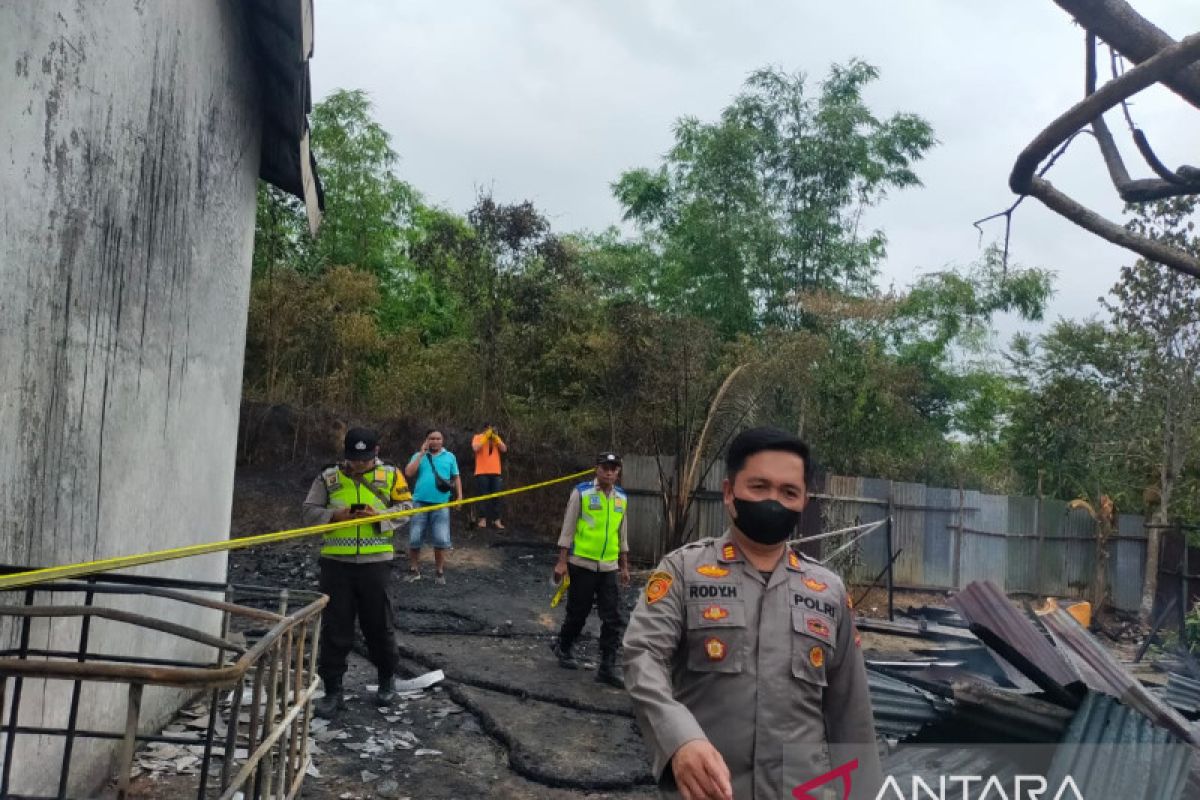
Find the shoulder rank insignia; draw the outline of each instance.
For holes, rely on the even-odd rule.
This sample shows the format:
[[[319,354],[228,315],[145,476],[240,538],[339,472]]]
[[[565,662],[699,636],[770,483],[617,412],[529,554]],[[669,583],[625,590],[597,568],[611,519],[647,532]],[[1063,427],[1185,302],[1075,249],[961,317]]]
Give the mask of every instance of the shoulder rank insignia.
[[[732,561],[737,559],[737,552],[735,546],[731,543],[730,543],[723,546],[721,558],[726,561]]]
[[[339,470],[335,467],[326,470],[321,474],[327,490],[333,490],[339,487],[340,481]]]
[[[717,662],[724,660],[728,652],[728,647],[725,642],[715,636],[711,636],[703,642],[706,655],[710,661]]]
[[[697,573],[706,577],[715,578],[720,578],[729,575],[730,570],[715,564],[702,564],[695,569]]]
[[[646,586],[646,596],[647,604],[653,604],[662,599],[668,592],[673,582],[673,575],[664,571],[656,571],[650,577]]]
[[[795,551],[788,549],[788,565],[793,569],[800,569],[800,560]]]
[[[730,617],[730,612],[726,609],[720,606],[714,604],[706,608],[702,613],[702,618],[711,621],[720,621]]]
[[[809,660],[812,667],[820,669],[825,664],[825,656],[824,649],[818,645],[814,645],[809,652]]]
[[[815,592],[824,592],[829,586],[825,583],[809,577],[805,577],[803,580],[803,584],[809,589]]]

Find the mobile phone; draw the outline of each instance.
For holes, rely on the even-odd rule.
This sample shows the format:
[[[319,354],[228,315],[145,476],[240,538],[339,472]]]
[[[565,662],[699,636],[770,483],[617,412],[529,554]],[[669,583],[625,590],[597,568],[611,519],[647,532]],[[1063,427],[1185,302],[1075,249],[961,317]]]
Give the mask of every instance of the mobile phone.
[[[366,504],[359,503],[355,503],[350,506],[350,512],[356,512],[366,510],[367,507]]]

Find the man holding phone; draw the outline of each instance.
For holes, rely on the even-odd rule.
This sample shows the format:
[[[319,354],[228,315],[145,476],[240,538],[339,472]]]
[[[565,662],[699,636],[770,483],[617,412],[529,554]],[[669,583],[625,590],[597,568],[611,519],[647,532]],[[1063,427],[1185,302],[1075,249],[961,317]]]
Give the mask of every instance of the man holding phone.
[[[395,466],[378,460],[379,435],[365,428],[351,428],[344,437],[344,461],[325,468],[311,486],[303,507],[304,524],[317,525],[362,519],[363,523],[324,532],[320,557],[320,590],[330,597],[322,625],[318,669],[326,695],[315,704],[318,716],[330,718],[345,705],[341,688],[348,654],[353,645],[355,619],[361,628],[380,683],[376,700],[384,706],[395,698],[394,680],[397,658],[390,602],[387,592],[391,562],[394,556],[393,531],[409,523],[407,518],[370,522],[378,514],[411,507],[411,495],[403,473]]]
[[[463,499],[462,484],[456,457],[444,447],[444,438],[441,431],[433,429],[428,431],[420,450],[413,454],[405,468],[405,475],[410,479],[415,479],[413,497],[416,508],[448,503],[452,495],[457,502]],[[435,566],[435,583],[443,586],[446,582],[444,572],[446,551],[451,548],[450,533],[450,511],[447,507],[415,514],[410,529],[409,554],[409,574],[405,580],[410,582],[420,580],[420,553],[424,539],[428,536],[434,552]]]

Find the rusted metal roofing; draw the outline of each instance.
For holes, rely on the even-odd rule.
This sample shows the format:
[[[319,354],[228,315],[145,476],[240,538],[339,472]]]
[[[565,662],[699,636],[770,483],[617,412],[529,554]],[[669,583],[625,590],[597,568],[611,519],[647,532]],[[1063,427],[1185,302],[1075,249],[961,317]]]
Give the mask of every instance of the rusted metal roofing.
[[[1049,786],[1058,788],[1068,775],[1074,780],[1084,798],[1120,798],[1124,800],[1177,800],[1184,795],[1191,760],[1195,754],[1194,748],[1181,741],[1143,715],[1105,695],[1090,693],[1082,703],[1052,761],[1047,775]]]
[[[1089,688],[1118,699],[1185,741],[1200,745],[1200,738],[1183,717],[1140,683],[1085,629],[1070,615],[1058,608],[1040,617],[1062,651],[1066,652],[1082,678]]]
[[[970,630],[990,647],[1034,682],[1055,702],[1074,707],[1081,693],[1076,691],[1080,678],[1070,664],[1029,616],[1017,608],[995,584],[989,581],[971,583],[949,601],[970,624]]]
[[[972,741],[984,741],[996,743],[1052,743],[1060,741],[1074,715],[1071,710],[1015,692],[977,682],[958,682],[953,685],[954,701],[953,724],[966,726],[968,735]]]

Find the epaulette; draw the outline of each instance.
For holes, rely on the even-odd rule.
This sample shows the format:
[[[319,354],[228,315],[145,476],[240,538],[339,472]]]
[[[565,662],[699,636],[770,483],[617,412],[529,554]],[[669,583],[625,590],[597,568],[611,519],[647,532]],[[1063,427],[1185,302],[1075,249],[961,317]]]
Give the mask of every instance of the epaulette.
[[[336,489],[340,483],[339,472],[339,465],[335,463],[323,467],[320,476],[328,490]]]

